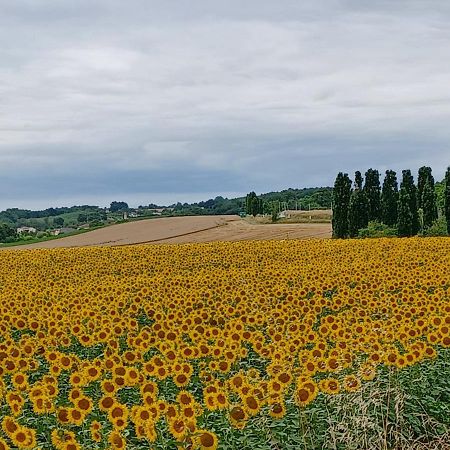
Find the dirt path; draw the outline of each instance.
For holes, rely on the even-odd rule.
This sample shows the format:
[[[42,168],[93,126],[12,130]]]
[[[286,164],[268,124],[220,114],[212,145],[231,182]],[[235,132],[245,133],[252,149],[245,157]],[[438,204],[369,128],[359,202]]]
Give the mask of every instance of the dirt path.
[[[331,236],[331,224],[273,224],[259,225],[251,224],[237,216],[195,216],[189,217],[157,218],[114,225],[83,234],[71,236],[55,240],[13,247],[8,249],[57,248],[70,247],[116,245],[126,245],[144,243],[183,243],[224,241],[283,239],[296,239],[327,238]]]

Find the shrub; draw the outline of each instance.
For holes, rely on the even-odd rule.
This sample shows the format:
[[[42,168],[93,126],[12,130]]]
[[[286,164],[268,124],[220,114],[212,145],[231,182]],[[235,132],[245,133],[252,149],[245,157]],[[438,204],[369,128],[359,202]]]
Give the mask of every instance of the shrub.
[[[397,237],[397,229],[393,227],[390,227],[386,225],[376,221],[371,221],[366,228],[359,230],[358,237],[363,238],[372,238],[393,237]]]
[[[426,237],[437,236],[448,236],[447,231],[447,226],[446,221],[444,217],[441,217],[433,222],[431,226],[425,229],[421,235]]]

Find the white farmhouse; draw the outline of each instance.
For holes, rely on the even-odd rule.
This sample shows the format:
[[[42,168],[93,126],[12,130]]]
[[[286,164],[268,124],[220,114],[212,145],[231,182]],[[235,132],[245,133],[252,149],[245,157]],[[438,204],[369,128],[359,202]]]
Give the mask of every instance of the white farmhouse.
[[[17,234],[25,234],[23,233],[33,234],[37,232],[37,229],[33,227],[30,227],[24,226],[16,229]]]

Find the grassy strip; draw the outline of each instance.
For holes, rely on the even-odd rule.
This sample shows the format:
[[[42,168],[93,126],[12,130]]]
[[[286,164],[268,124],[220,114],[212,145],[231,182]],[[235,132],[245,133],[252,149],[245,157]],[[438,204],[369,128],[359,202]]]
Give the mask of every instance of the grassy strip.
[[[86,233],[97,229],[104,228],[111,225],[101,225],[103,226],[98,226],[87,229],[77,230],[73,232],[69,233],[62,234],[55,236],[48,236],[40,238],[24,239],[13,242],[7,243],[0,243],[0,248],[15,247],[15,246],[28,245],[49,241],[55,240],[67,237]]]

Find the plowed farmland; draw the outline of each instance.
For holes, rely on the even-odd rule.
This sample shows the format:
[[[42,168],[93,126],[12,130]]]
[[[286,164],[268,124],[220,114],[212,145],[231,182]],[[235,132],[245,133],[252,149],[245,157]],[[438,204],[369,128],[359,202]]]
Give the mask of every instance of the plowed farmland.
[[[251,224],[237,216],[196,216],[192,217],[182,217],[150,219],[115,225],[99,229],[83,234],[65,237],[60,239],[22,246],[17,246],[16,249],[78,247],[90,246],[123,245],[146,243],[178,243],[249,240],[326,238],[331,236],[331,225],[310,223],[302,224]]]

